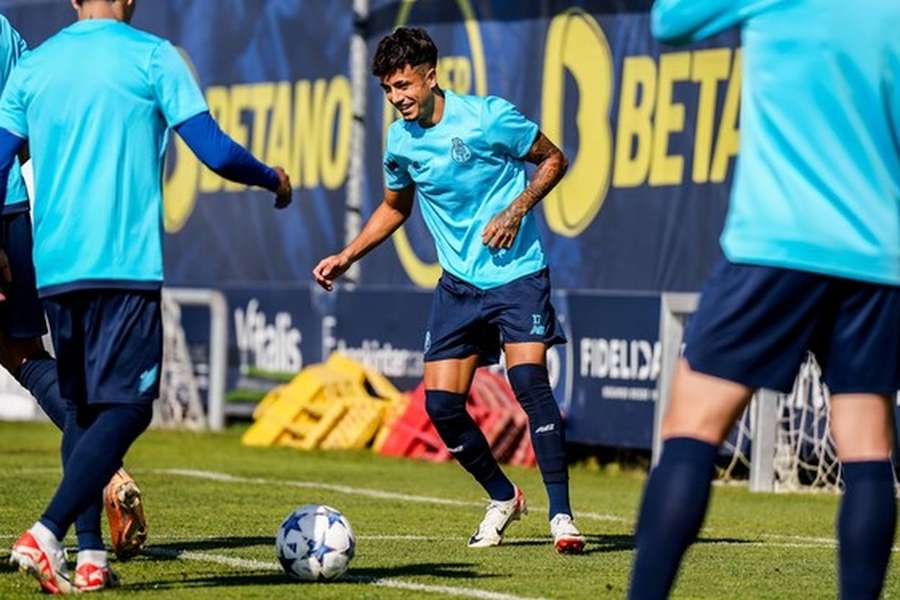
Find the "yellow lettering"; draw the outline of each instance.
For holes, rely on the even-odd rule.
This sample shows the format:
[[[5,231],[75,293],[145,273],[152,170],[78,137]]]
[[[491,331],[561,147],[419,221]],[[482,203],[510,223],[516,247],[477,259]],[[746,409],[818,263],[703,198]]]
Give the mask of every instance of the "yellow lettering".
[[[651,147],[653,132],[652,121],[656,91],[656,65],[650,56],[631,56],[624,59],[617,131],[614,176],[614,186],[620,188],[638,186],[645,182],[650,167]]]
[[[579,149],[565,177],[543,201],[544,213],[549,228],[556,233],[570,237],[576,236],[587,228],[601,208],[609,187],[612,138],[608,117],[612,97],[613,69],[611,54],[605,35],[596,20],[589,14],[579,9],[572,9],[554,18],[549,27],[546,44],[543,83],[542,127],[546,135],[559,145],[563,145],[565,105],[565,72],[571,73],[578,87],[578,105],[575,118],[579,133]]]
[[[322,120],[325,125],[322,134],[322,184],[329,189],[335,189],[341,186],[346,178],[349,165],[352,118],[351,89],[347,77],[339,76],[333,79],[328,89],[322,113]]]
[[[320,166],[319,162],[322,133],[324,124],[322,122],[322,109],[327,88],[327,81],[323,79],[318,79],[312,85],[307,81],[298,82],[295,91],[295,122],[291,165],[295,168],[291,173],[297,173],[297,184],[302,180],[303,186],[307,188],[319,187],[320,177]]]
[[[271,83],[258,83],[251,86],[250,106],[253,112],[251,144],[250,150],[255,157],[259,158],[263,158],[266,145],[266,137],[268,114],[272,107],[275,90],[275,84]]]
[[[731,50],[727,48],[710,49],[694,51],[693,56],[691,80],[699,84],[698,103],[694,141],[694,151],[692,171],[692,180],[696,183],[704,183],[708,181],[712,148],[712,140],[716,111],[716,103],[719,82],[728,78],[731,59]]]
[[[739,115],[741,91],[742,51],[739,49],[735,51],[731,77],[725,99],[722,117],[720,122],[712,168],[710,174],[710,181],[720,183],[724,181],[726,177],[731,158],[737,155],[739,148]]]
[[[275,88],[271,119],[268,136],[268,141],[264,157],[267,164],[288,169],[291,163],[291,84],[287,82],[279,82]],[[262,159],[262,155],[257,155]],[[294,173],[289,174],[294,177]]]
[[[651,167],[649,182],[651,186],[672,185],[680,183],[683,178],[683,157],[669,154],[668,149],[670,134],[683,131],[685,119],[685,105],[671,101],[675,82],[686,80],[690,75],[691,56],[689,52],[665,53],[660,57],[655,126]]]

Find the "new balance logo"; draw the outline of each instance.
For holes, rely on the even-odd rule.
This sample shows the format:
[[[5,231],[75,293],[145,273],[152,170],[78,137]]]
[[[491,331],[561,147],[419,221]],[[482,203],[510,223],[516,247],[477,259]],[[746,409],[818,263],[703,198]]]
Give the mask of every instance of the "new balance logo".
[[[542,322],[542,314],[532,314],[532,328],[530,332],[531,335],[536,335],[543,336],[546,330],[546,326]]]
[[[547,433],[551,432],[555,430],[555,424],[551,423],[537,428],[534,433],[536,434]]]

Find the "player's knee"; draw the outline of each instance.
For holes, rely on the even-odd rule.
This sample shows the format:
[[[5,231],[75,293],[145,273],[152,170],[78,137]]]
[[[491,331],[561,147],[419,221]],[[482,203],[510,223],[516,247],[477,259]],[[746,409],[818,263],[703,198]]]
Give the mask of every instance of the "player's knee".
[[[547,402],[548,398],[552,401],[552,390],[550,386],[548,371],[545,366],[537,364],[521,364],[509,369],[507,373],[510,384],[517,398],[527,412]]]
[[[425,405],[426,411],[432,421],[434,422],[457,418],[464,415],[467,395],[440,390],[427,390]]]

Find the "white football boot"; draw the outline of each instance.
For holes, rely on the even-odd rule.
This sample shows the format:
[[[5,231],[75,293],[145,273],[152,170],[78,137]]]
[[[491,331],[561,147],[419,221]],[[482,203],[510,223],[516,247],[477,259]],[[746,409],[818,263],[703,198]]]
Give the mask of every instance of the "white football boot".
[[[554,516],[550,522],[551,533],[556,551],[561,554],[578,554],[582,553],[585,543],[585,538],[575,526],[571,516],[564,513],[559,513]]]
[[[493,500],[488,504],[485,515],[477,530],[469,539],[468,546],[472,548],[479,548],[497,546],[501,544],[504,532],[510,523],[520,519],[523,514],[527,514],[527,508],[524,495],[519,488],[515,486],[515,496],[509,501],[499,501]]]

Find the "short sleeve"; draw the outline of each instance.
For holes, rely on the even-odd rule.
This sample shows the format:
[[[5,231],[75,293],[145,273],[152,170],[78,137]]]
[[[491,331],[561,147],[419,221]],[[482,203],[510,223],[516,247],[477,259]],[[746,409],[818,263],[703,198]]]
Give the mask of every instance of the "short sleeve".
[[[396,154],[396,142],[391,130],[389,130],[383,164],[385,187],[392,190],[398,190],[403,189],[414,183],[409,173],[405,161]]]
[[[186,62],[171,43],[165,40],[154,49],[149,70],[151,82],[154,89],[158,105],[169,127],[175,127],[190,118],[208,110],[204,96]]]
[[[528,119],[511,103],[501,98],[493,96],[489,96],[484,99],[482,114],[482,127],[489,144],[496,150],[518,159],[523,157],[528,153],[535,141],[539,132],[539,126]]]
[[[24,90],[25,70],[20,68],[14,70],[6,84],[0,97],[0,127],[22,138],[28,138],[28,129],[26,105],[24,99]]]

